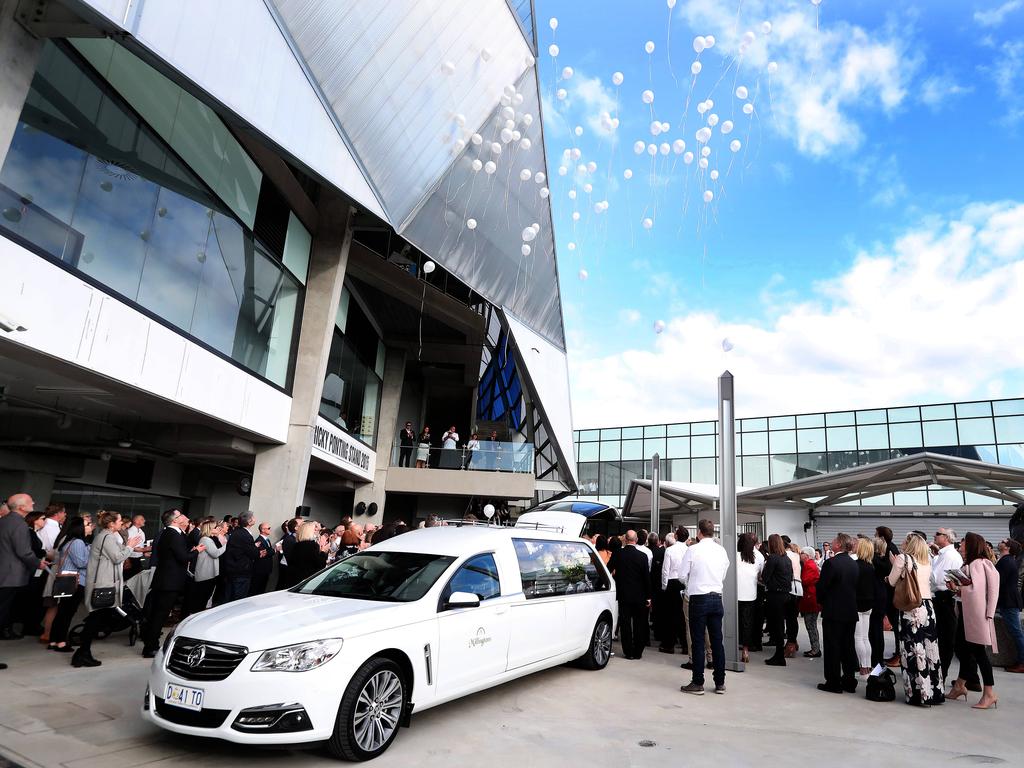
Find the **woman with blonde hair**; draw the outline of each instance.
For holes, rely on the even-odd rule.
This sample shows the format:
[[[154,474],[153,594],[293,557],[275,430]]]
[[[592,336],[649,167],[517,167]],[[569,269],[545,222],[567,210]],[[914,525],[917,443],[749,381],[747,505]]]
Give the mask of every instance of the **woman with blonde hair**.
[[[227,523],[215,521],[211,518],[201,524],[199,544],[205,547],[197,556],[194,573],[194,579],[187,587],[181,619],[205,609],[213,596],[219,578],[219,559],[226,549]]]
[[[916,579],[922,601],[918,607],[900,611],[897,630],[898,648],[907,704],[926,707],[943,703],[945,698],[942,691],[943,682],[938,644],[936,619],[932,600],[930,554],[928,544],[921,536],[912,533],[908,535],[901,549],[901,555],[889,555],[892,568],[888,578],[889,585],[895,587],[901,579]]]
[[[325,567],[327,563],[327,550],[328,546],[326,540],[320,541],[318,524],[308,520],[300,526],[296,533],[296,542],[293,546],[288,556],[289,576],[293,583],[297,584]]]
[[[859,537],[853,553],[857,562],[858,574],[856,593],[858,620],[855,630],[855,645],[861,676],[866,676],[870,673],[872,652],[869,637],[872,611],[875,594],[875,570],[873,564],[875,546],[872,540],[864,537]]]

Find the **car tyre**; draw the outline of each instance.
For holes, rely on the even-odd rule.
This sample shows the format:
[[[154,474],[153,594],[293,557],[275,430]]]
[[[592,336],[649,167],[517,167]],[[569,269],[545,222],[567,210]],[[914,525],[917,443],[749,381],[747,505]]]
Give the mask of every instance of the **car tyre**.
[[[591,641],[587,651],[577,662],[582,668],[590,670],[600,670],[607,666],[612,653],[612,627],[611,618],[602,615],[597,622],[593,631]]]
[[[396,738],[407,704],[408,688],[401,669],[393,660],[376,656],[363,664],[352,677],[341,700],[333,734],[327,743],[329,752],[335,757],[350,761],[363,761],[372,759],[383,753]]]

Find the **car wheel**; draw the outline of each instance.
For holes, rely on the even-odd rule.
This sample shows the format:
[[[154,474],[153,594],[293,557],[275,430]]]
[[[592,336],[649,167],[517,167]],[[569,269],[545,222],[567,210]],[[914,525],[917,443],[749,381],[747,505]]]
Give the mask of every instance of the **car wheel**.
[[[589,647],[585,655],[579,659],[579,665],[588,670],[599,670],[607,666],[612,650],[612,626],[611,621],[607,616],[602,616],[595,625]]]
[[[396,737],[406,705],[407,687],[399,666],[389,659],[377,657],[367,661],[352,678],[341,700],[333,734],[328,742],[328,748],[332,755],[350,761],[363,761],[377,757],[387,749]]]

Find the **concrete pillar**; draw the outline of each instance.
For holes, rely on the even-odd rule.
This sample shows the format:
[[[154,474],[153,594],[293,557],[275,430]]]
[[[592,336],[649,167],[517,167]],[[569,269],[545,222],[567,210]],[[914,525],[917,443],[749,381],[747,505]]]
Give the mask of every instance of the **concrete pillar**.
[[[284,445],[262,448],[256,455],[249,506],[259,519],[276,520],[288,516],[302,503],[310,461],[313,428],[317,417],[340,297],[352,239],[352,225],[355,209],[339,198],[330,196],[320,204],[318,230],[312,245],[294,374],[291,411],[287,440]]]
[[[43,42],[34,37],[20,25],[14,15],[18,0],[0,0],[0,168],[3,165],[36,69]]]
[[[362,485],[357,488],[354,495],[354,504],[361,502],[367,504],[376,503],[378,508],[376,516],[362,516],[359,521],[379,524],[383,518],[387,472],[397,445],[397,425],[405,372],[406,356],[403,349],[388,348],[386,355],[378,422],[377,445],[376,451],[377,457],[373,482]]]

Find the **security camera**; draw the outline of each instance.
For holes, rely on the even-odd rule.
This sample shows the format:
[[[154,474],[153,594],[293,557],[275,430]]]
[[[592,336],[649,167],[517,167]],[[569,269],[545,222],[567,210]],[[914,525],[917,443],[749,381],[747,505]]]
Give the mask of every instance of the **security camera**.
[[[7,332],[23,332],[28,329],[4,313],[0,312],[0,331]]]

